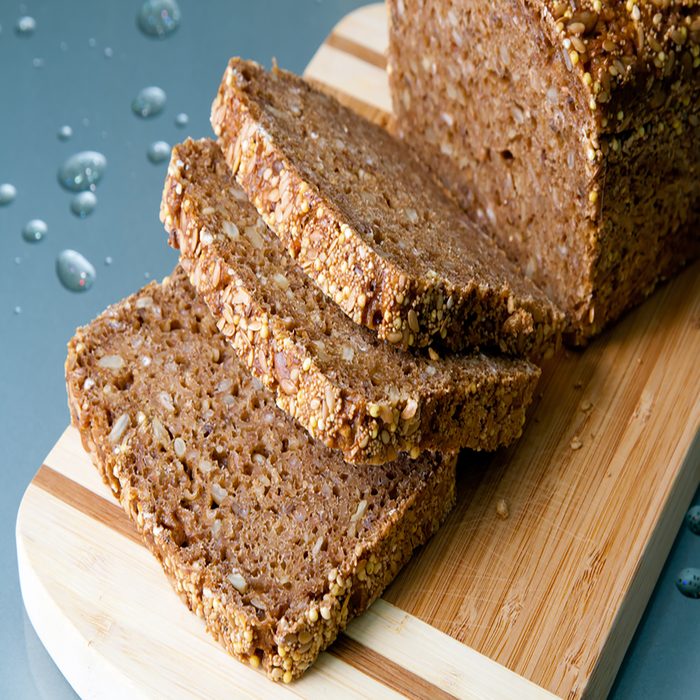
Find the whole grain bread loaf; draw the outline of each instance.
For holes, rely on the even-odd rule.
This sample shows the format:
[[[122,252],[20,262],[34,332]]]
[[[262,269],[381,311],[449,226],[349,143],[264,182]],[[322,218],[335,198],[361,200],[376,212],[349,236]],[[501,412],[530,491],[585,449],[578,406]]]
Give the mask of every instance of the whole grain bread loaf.
[[[469,348],[497,348],[508,353],[538,357],[555,350],[559,336],[562,315],[548,299],[458,207],[427,172],[425,166],[399,140],[293,74],[277,69],[267,73],[259,64],[234,58],[229,63],[212,109],[212,123],[226,157],[243,190],[301,267],[354,321],[375,330],[380,337],[403,349],[439,342],[454,350]]]
[[[455,455],[403,458],[385,466],[352,466],[315,441],[274,405],[274,399],[243,367],[180,269],[161,286],[155,283],[109,309],[77,333],[69,343],[66,374],[72,419],[102,476],[113,491],[189,607],[204,619],[210,632],[236,657],[256,667],[262,665],[272,679],[289,681],[301,674],[349,621],[377,597],[417,547],[433,533],[454,503]]]
[[[526,361],[476,355],[444,358],[405,352],[377,338],[376,334],[354,322],[320,291],[287,254],[281,241],[269,230],[234,179],[216,142],[189,140],[173,149],[161,206],[161,216],[194,286],[206,301],[221,331],[229,338],[243,364],[275,394],[277,404],[326,445],[343,450],[346,461],[380,463],[395,459],[399,451],[409,452],[414,459],[422,450],[453,450],[463,447],[490,450],[513,441],[520,433],[540,370]]]
[[[389,0],[390,16],[389,78],[399,131],[470,211],[476,212],[519,266],[567,312],[567,340],[581,344],[646,296],[664,279],[700,253],[700,3],[687,0],[568,0],[497,0],[487,3],[470,0]]]

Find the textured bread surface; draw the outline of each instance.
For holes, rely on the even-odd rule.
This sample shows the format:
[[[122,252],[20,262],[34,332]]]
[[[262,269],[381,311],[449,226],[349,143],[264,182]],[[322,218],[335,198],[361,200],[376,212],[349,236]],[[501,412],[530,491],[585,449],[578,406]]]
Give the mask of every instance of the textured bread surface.
[[[357,323],[374,329],[380,337],[400,347],[423,346],[436,342],[455,350],[496,348],[512,354],[540,357],[555,350],[559,336],[562,315],[548,299],[460,209],[427,172],[425,166],[397,139],[291,73],[277,69],[269,73],[257,64],[234,58],[229,63],[212,109],[212,123],[230,167],[257,209],[307,275]]]
[[[301,674],[349,621],[376,598],[418,546],[434,532],[454,502],[455,455],[403,459],[381,466],[347,464],[334,452],[316,442],[274,405],[271,395],[245,370],[179,268],[162,286],[155,283],[109,309],[77,333],[69,343],[66,371],[71,416],[99,471],[139,530],[189,608],[205,619],[209,631],[237,658],[264,668],[272,679],[289,681]]]
[[[216,142],[189,140],[173,149],[160,211],[172,244],[181,250],[181,264],[189,273],[191,282],[207,302],[221,331],[229,338],[243,364],[275,394],[277,404],[327,446],[341,449],[349,462],[390,462],[401,450],[415,457],[424,450],[469,448],[491,450],[513,441],[520,433],[540,370],[527,361],[488,357],[479,354],[463,357],[445,357],[405,352],[379,339],[374,332],[354,323],[334,302],[328,299],[287,254],[282,242],[271,232],[233,178]]]
[[[458,198],[488,228],[513,260],[567,313],[567,341],[583,343],[648,295],[657,284],[700,253],[700,3],[683,0],[638,2],[574,0],[570,2],[507,0],[482,3],[471,0],[390,0],[389,80],[399,132]]]

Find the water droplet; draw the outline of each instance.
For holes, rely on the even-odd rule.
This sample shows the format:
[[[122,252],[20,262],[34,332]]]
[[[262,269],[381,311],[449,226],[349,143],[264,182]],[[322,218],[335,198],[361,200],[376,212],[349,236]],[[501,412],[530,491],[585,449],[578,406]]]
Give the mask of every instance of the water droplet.
[[[90,48],[95,48],[97,44],[97,43],[96,39],[91,37],[91,38],[88,39],[88,44]]]
[[[22,313],[22,309],[21,306],[18,305],[14,307],[13,311],[15,315],[19,315]]]
[[[161,112],[165,106],[167,97],[165,92],[160,88],[156,86],[149,86],[141,90],[131,103],[132,111],[138,116],[145,118],[155,116]]]
[[[104,155],[95,151],[83,151],[71,156],[63,163],[58,172],[59,183],[68,190],[76,192],[91,189],[100,181],[106,168],[107,162]]]
[[[185,127],[189,121],[189,116],[183,112],[178,114],[175,118],[175,125],[178,127]]]
[[[33,219],[26,224],[22,231],[22,236],[25,241],[32,243],[37,243],[42,241],[48,233],[48,226],[42,219]]]
[[[137,17],[137,24],[141,31],[148,36],[158,38],[164,38],[173,32],[178,28],[180,22],[181,14],[178,4],[175,0],[147,0],[142,6]]]
[[[104,260],[104,262],[106,266],[110,266],[113,262],[113,258],[110,256],[106,256]]]
[[[66,289],[76,292],[85,291],[89,289],[93,284],[96,277],[96,272],[94,266],[82,255],[76,251],[68,249],[61,252],[58,256],[56,262],[56,270],[58,278]]]
[[[684,595],[691,598],[700,598],[700,569],[696,568],[686,568],[680,571],[676,580],[676,585],[679,591]]]
[[[13,202],[16,197],[17,191],[13,184],[8,183],[0,184],[0,206],[6,206]]]
[[[35,57],[32,61],[32,63],[33,67],[38,69],[43,68],[44,64],[44,60],[41,58]]]
[[[149,279],[151,275],[150,276],[150,272],[146,271],[145,273],[144,271],[144,279]]]
[[[696,535],[700,535],[700,503],[699,505],[695,505],[690,508],[687,513],[685,519],[686,524],[689,530]]]
[[[14,263],[18,265],[21,264],[22,258],[18,256],[17,255],[14,259]]]
[[[83,117],[81,121],[82,125],[86,127],[88,127],[90,126],[90,122],[89,118],[85,117]]]
[[[57,137],[62,141],[67,141],[72,137],[73,133],[72,128],[68,125],[63,125],[57,133]]]
[[[68,50],[68,46],[67,42],[63,41],[61,41],[59,45],[60,50],[64,52]]]
[[[150,162],[154,164],[159,164],[165,161],[170,157],[171,147],[166,141],[155,141],[148,147],[147,156]]]
[[[92,191],[89,190],[80,192],[74,196],[71,202],[70,207],[72,213],[81,218],[84,218],[93,212],[97,204],[97,197]]]
[[[104,52],[104,53],[105,58],[109,58],[108,59],[113,57],[113,49],[110,47],[105,47]]]
[[[19,18],[16,25],[16,32],[18,35],[27,37],[33,34],[36,28],[36,22],[34,18],[30,16],[24,16]]]

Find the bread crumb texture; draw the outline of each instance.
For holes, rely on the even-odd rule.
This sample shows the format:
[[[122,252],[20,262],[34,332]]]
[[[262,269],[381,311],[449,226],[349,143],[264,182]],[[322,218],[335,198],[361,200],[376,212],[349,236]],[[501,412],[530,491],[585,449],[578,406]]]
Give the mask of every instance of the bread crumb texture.
[[[205,620],[209,631],[234,656],[266,671],[272,679],[288,682],[300,675],[356,614],[365,609],[381,592],[416,548],[434,532],[454,503],[455,455],[402,458],[382,466],[346,464],[338,453],[319,444],[275,406],[273,398],[241,364],[203,302],[198,299],[181,268],[161,284],[151,283],[137,294],[113,306],[86,327],[79,329],[69,344],[66,373],[72,419],[101,474],[143,536],[188,607]]]
[[[221,331],[229,340],[244,366],[275,394],[276,403],[325,445],[342,450],[346,461],[379,463],[393,460],[402,451],[416,457],[425,450],[494,449],[519,437],[540,370],[527,361],[474,354],[440,357],[436,350],[405,352],[349,318],[332,299],[328,299],[287,253],[281,241],[272,233],[233,178],[218,146],[213,141],[188,141],[174,148],[162,200],[161,216],[193,285],[206,301]]]
[[[690,0],[589,0],[514,2],[389,0],[390,18],[389,77],[398,130],[461,202],[492,234],[513,261],[567,313],[566,340],[581,345],[650,293],[656,285],[700,254],[700,165],[700,4]]]

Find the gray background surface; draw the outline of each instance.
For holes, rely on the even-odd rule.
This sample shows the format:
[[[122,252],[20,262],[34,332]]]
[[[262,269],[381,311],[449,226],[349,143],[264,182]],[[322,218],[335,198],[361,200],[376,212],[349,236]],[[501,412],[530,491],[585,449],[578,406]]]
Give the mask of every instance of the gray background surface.
[[[140,0],[73,0],[18,3],[0,0],[0,182],[12,182],[19,192],[14,204],[0,208],[0,422],[2,486],[0,501],[0,698],[71,698],[75,696],[42,647],[24,613],[18,584],[13,527],[22,493],[51,446],[68,423],[63,374],[65,344],[77,326],[86,323],[108,305],[142,286],[148,278],[159,278],[168,273],[176,262],[157,217],[165,164],[154,166],[146,160],[146,148],[155,138],[174,143],[187,136],[209,136],[208,110],[228,57],[236,53],[268,64],[274,55],[284,67],[300,72],[337,20],[363,2],[355,0],[180,1],[183,18],[179,31],[163,41],[146,38],[135,26]],[[613,698],[700,697],[700,601],[683,598],[672,585],[676,572],[684,566],[700,565],[700,539],[682,530],[615,685]],[[98,209],[83,221],[69,213],[70,195],[57,185],[56,170],[65,157],[84,148],[102,151],[108,159],[107,173],[97,190]],[[76,295],[62,288],[53,269],[56,256],[64,247],[77,249],[96,265],[97,281],[90,291]],[[149,84],[161,86],[169,96],[165,112],[150,120],[138,119],[129,108],[137,90]],[[49,224],[47,240],[34,246],[21,240],[21,229],[28,220],[39,217]],[[38,27],[32,37],[18,37],[13,30],[18,18],[26,13],[35,17]],[[64,123],[73,127],[73,139],[60,142],[55,134]],[[191,123],[182,130],[174,125],[174,116],[181,111],[189,113]],[[43,68],[33,67],[35,57],[44,60]],[[105,47],[113,49],[113,58],[104,57]],[[113,257],[113,265],[104,265],[105,256]]]

